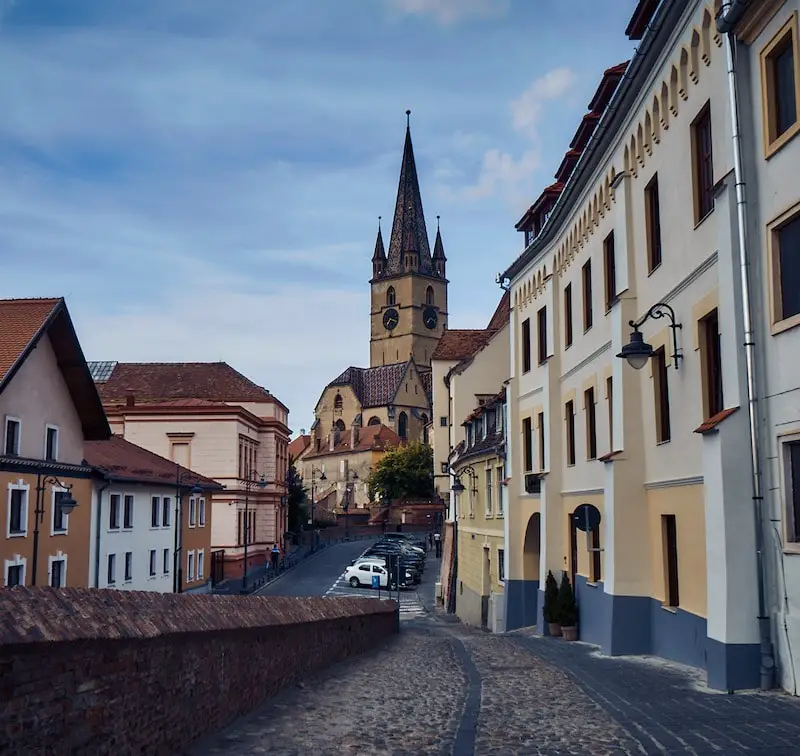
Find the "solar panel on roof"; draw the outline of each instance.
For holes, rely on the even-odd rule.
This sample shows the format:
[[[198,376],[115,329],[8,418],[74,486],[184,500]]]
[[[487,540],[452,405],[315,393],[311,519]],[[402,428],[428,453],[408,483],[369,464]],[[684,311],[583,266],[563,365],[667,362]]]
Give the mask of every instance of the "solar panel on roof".
[[[87,363],[92,377],[95,382],[104,382],[109,379],[118,361],[96,361]]]

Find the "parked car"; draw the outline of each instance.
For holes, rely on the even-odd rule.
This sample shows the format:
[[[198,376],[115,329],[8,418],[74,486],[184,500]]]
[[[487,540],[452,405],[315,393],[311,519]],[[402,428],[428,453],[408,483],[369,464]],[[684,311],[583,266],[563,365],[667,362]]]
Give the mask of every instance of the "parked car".
[[[363,586],[372,588],[374,575],[378,577],[380,587],[393,590],[397,590],[396,577],[390,576],[386,565],[375,560],[373,561],[361,561],[354,565],[348,567],[345,573],[345,578],[351,587],[355,588]],[[409,572],[405,577],[408,582],[411,582],[411,575]]]
[[[396,555],[400,557],[404,564],[412,568],[420,574],[424,571],[424,560],[417,555],[391,543],[378,543],[365,552],[364,556],[379,556]]]
[[[410,556],[418,559],[424,562],[426,556],[424,550],[418,547],[396,539],[380,539],[374,546],[384,546],[399,549]]]
[[[399,565],[402,574],[406,577],[401,580],[401,584],[418,584],[421,580],[421,571],[414,565],[409,562],[401,555],[399,558]],[[388,555],[369,555],[359,557],[351,562],[351,566],[367,562],[372,563],[377,562],[385,566],[387,565]]]
[[[399,532],[388,532],[383,535],[383,539],[388,539],[405,542],[409,545],[420,548],[426,553],[428,549],[428,543],[424,536],[419,536],[413,533]]]

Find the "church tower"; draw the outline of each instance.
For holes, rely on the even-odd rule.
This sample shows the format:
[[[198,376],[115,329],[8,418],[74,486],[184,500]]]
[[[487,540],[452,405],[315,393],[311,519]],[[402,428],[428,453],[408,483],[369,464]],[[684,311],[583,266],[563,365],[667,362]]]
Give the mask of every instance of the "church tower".
[[[407,125],[396,203],[389,245],[386,252],[380,225],[372,261],[370,367],[406,362],[412,355],[418,366],[430,367],[432,354],[447,325],[447,296],[446,259],[438,223],[433,255],[430,250],[410,132],[410,111],[406,111]]]

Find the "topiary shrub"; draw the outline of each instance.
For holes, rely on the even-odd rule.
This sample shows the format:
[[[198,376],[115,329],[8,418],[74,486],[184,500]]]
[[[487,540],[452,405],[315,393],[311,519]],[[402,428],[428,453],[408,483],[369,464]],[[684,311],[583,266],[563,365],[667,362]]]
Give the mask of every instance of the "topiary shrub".
[[[551,571],[548,571],[545,583],[544,601],[542,610],[543,614],[543,618],[546,623],[551,624],[558,622],[557,615],[559,590],[558,585]]]
[[[556,606],[556,621],[563,627],[576,627],[578,619],[578,609],[573,589],[568,575],[565,570],[562,575],[562,579],[558,591]]]

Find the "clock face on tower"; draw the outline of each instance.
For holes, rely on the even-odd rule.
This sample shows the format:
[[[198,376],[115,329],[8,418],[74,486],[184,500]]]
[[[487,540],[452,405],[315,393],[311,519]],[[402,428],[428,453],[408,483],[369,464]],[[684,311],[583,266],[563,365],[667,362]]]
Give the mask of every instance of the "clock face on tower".
[[[383,319],[383,324],[386,330],[391,331],[396,328],[399,322],[399,315],[396,309],[390,308],[384,312]]]
[[[438,321],[438,316],[436,310],[432,307],[429,306],[424,309],[423,314],[423,321],[426,327],[431,330],[435,329],[437,325]]]

